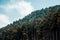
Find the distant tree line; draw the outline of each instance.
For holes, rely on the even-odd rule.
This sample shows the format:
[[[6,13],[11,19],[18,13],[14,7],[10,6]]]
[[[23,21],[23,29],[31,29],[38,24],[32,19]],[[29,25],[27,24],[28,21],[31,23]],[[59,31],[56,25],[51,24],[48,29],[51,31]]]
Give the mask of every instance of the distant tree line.
[[[48,40],[48,38],[49,34],[48,36],[49,32],[50,32],[54,29],[53,28],[58,26],[59,30],[60,28],[60,5],[58,5],[56,6],[47,8],[35,11],[28,15],[22,19],[18,19],[20,20],[18,21],[13,22],[13,24],[10,24],[5,27],[1,29],[0,28],[0,33],[2,33],[2,40],[40,40],[44,37],[46,36],[47,37],[46,40]]]

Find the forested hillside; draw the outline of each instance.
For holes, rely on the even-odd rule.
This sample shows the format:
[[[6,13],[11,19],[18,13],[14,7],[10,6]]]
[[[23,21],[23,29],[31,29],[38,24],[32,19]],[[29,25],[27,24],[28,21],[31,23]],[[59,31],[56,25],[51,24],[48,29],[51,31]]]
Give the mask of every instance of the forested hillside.
[[[58,28],[59,29],[59,33],[60,33],[60,5],[56,5],[57,6],[49,7],[49,8],[45,8],[45,9],[37,10],[32,12],[32,13],[24,17],[23,19],[20,19],[18,21],[13,22],[12,24],[7,25],[6,27],[0,29],[0,38],[1,40],[49,40],[48,36],[49,37],[49,33],[52,33],[54,28]],[[44,37],[46,36],[46,39],[44,39]],[[50,38],[52,40],[52,38]],[[60,35],[60,34],[59,34]],[[60,36],[59,37],[60,37]],[[43,38],[43,39],[42,38]]]

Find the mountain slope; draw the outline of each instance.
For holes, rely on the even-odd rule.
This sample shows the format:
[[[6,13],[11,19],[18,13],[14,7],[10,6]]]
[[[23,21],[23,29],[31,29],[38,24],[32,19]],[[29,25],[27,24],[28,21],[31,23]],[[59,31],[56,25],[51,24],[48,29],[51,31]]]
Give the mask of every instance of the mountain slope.
[[[3,40],[7,39],[7,40],[14,40],[15,39],[15,40],[22,40],[23,37],[23,40],[35,40],[36,39],[36,40],[39,40],[44,37],[43,36],[47,35],[48,33],[51,32],[51,30],[53,30],[56,27],[60,29],[60,25],[59,25],[60,24],[60,5],[56,5],[57,6],[49,7],[49,8],[45,8],[45,9],[37,10],[37,11],[35,11],[30,14],[24,17],[23,19],[19,19],[19,21],[15,21],[15,22],[13,22],[13,24],[9,24],[9,25],[7,25],[6,27],[0,29],[0,34],[2,33],[3,34],[3,37],[2,38],[3,38]],[[44,35],[43,34],[44,34]],[[43,36],[42,36],[43,35]],[[8,36],[8,37],[7,37]]]

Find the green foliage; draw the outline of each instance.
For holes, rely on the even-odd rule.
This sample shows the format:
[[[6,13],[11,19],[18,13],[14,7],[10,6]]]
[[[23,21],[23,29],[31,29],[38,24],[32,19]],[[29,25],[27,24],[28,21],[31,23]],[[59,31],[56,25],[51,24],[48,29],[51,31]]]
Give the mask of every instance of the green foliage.
[[[45,35],[47,34],[45,33],[47,33],[55,27],[56,27],[55,23],[56,25],[56,22],[60,29],[60,24],[59,26],[60,22],[60,18],[59,19],[57,15],[59,15],[60,16],[60,5],[56,5],[58,6],[55,6],[43,9],[35,11],[28,15],[22,19],[19,19],[19,21],[16,21],[11,24],[10,24],[5,27],[0,29],[0,33],[4,34],[3,35],[3,39],[8,40],[32,40],[37,39],[35,40],[40,39]],[[57,21],[56,18],[58,18],[58,22],[55,21]],[[44,35],[43,36],[43,34],[44,34]]]

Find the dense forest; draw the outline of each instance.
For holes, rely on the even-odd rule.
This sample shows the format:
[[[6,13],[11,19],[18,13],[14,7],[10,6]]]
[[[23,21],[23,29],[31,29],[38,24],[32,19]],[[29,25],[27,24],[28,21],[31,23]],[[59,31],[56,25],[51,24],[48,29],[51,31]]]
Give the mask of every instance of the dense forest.
[[[39,10],[34,11],[30,14],[26,16],[22,19],[17,20],[19,21],[15,21],[12,23],[7,25],[7,26],[0,29],[0,40],[52,40],[53,39],[52,34],[53,34],[53,30],[55,31],[57,31],[53,29],[56,28],[55,29],[57,28],[59,33],[60,33],[60,10],[60,5],[55,5],[57,6],[54,6],[47,8]],[[60,36],[60,35],[60,34],[59,35],[59,37],[56,39],[58,40]],[[51,34],[51,35],[49,34],[50,32]],[[54,39],[55,39],[55,38],[54,37]]]

